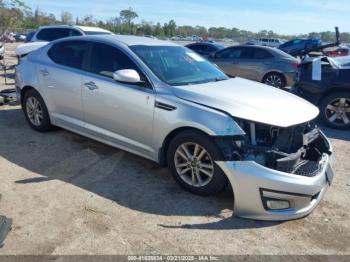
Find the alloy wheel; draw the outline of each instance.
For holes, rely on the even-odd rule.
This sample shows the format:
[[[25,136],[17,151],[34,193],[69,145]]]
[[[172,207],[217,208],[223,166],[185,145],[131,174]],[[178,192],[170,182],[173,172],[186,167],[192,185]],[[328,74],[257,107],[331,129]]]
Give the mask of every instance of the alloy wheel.
[[[194,143],[184,143],[179,146],[176,151],[174,156],[175,166],[177,172],[182,180],[189,185],[196,187],[202,187],[208,184],[212,179],[214,175],[214,163],[210,155],[203,147],[198,144]]]
[[[349,125],[350,123],[350,99],[346,98],[337,98],[328,103],[328,104],[325,111],[326,117],[328,121],[336,125]]]
[[[272,74],[268,76],[267,77],[265,80],[265,84],[279,88],[282,88],[283,86],[283,81],[280,75],[274,74]]]
[[[31,97],[28,98],[26,102],[26,111],[29,119],[31,123],[35,126],[39,126],[42,124],[43,118],[43,111],[41,107],[40,103],[37,99],[37,98],[31,96]]]

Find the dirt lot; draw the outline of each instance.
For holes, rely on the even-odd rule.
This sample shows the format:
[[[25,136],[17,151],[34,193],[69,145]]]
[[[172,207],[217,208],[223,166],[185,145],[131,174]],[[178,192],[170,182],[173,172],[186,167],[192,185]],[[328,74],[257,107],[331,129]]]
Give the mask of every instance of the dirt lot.
[[[303,219],[280,223],[253,221],[231,217],[233,202],[229,189],[218,196],[205,198],[192,195],[179,188],[166,169],[162,169],[152,162],[122,151],[60,129],[44,134],[35,132],[29,128],[19,106],[0,106],[0,192],[2,196],[0,204],[0,213],[13,219],[13,227],[6,240],[4,247],[0,249],[0,254],[217,254],[350,254],[350,131],[325,130],[333,143],[337,161],[335,168],[336,175],[333,185],[328,191],[323,201],[311,215]],[[4,86],[3,74],[1,71],[0,88],[8,88],[12,86]],[[9,56],[13,48],[7,46]]]

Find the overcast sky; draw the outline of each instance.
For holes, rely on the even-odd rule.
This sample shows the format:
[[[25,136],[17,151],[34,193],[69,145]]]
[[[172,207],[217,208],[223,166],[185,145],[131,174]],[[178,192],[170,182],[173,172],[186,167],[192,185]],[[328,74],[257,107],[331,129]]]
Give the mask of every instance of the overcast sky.
[[[105,20],[111,17],[117,16],[122,9],[126,9],[130,6],[138,13],[139,17],[137,21],[143,20],[163,23],[168,21],[173,18],[178,25],[202,25],[207,27],[216,26],[221,26],[230,28],[235,27],[246,30],[257,31],[265,29],[274,31],[278,33],[293,34],[306,33],[314,31],[333,31],[335,26],[339,26],[341,32],[350,32],[350,0],[215,0],[107,0],[87,0],[83,1],[75,0],[24,0],[33,10],[37,7],[49,13],[53,13],[59,18],[62,11],[69,11],[75,16],[81,17],[85,15],[90,14],[98,19]]]

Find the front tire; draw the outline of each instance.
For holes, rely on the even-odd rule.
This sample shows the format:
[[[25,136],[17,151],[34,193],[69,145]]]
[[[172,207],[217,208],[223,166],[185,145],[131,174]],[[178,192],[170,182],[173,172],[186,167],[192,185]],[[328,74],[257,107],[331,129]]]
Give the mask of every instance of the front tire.
[[[350,129],[350,92],[334,92],[322,99],[319,106],[320,110],[320,119],[323,123],[332,128],[339,129]]]
[[[48,111],[44,101],[41,96],[36,90],[32,89],[29,89],[24,95],[23,103],[23,107],[24,113],[28,123],[32,129],[33,129],[40,132],[46,132],[51,130],[52,128]]]
[[[202,195],[211,195],[222,191],[227,184],[227,178],[223,172],[215,163],[216,160],[222,160],[222,153],[212,139],[201,132],[195,131],[185,131],[175,137],[169,144],[167,155],[167,159],[170,171],[177,182],[185,189],[195,194]]]

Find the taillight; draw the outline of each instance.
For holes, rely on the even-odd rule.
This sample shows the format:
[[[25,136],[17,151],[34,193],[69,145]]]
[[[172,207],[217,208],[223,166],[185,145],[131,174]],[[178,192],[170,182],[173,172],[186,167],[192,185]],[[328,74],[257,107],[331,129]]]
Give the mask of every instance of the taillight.
[[[300,64],[296,62],[292,63],[292,66],[296,68],[300,68],[299,67]]]

